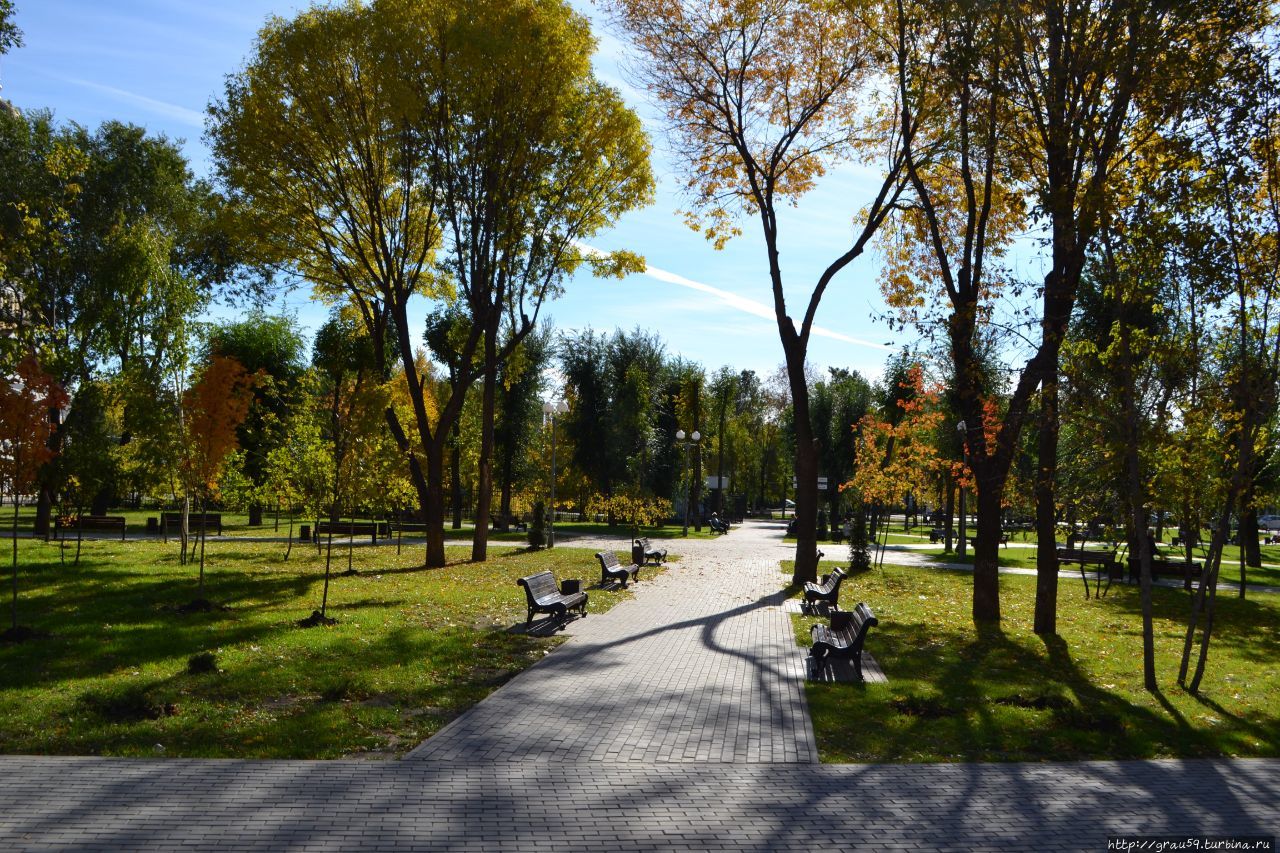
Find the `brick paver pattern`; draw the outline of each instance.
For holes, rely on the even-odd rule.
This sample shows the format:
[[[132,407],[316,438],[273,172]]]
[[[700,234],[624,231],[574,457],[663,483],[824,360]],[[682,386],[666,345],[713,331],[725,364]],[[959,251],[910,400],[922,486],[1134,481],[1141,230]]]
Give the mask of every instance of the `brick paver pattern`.
[[[230,761],[1,757],[0,850],[429,850],[433,851],[898,850],[1106,850],[1108,835],[1275,835],[1280,827],[1280,760],[1238,760],[918,765],[819,765],[803,693],[803,661],[781,603],[778,560],[790,555],[777,526],[747,524],[721,539],[668,543],[684,557],[656,580],[644,571],[633,600],[571,625],[572,640],[520,675],[398,762]],[[626,551],[628,543],[578,541],[564,545]]]
[[[552,655],[520,675],[411,753],[409,759],[519,761],[538,757],[555,761],[722,762],[815,762],[818,757],[803,694],[804,665],[783,600],[779,558],[789,553],[774,530],[765,526],[749,526],[721,539],[674,542],[685,554],[661,576],[643,568],[632,599],[615,606],[608,614],[571,622],[572,639]],[[626,541],[580,541],[572,544],[597,550],[627,548]]]

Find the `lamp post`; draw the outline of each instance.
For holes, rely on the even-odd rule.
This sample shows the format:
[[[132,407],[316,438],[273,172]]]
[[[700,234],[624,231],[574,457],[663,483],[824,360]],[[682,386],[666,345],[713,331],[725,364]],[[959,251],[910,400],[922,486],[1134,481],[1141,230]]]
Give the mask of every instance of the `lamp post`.
[[[684,459],[685,477],[689,477],[688,465],[689,447],[697,447],[702,436],[699,431],[695,430],[687,438],[684,429],[678,429],[675,435],[677,445],[682,447],[684,452]],[[693,501],[694,490],[692,480],[689,484],[689,494],[686,503],[682,536],[687,536],[689,524],[691,505]]]
[[[549,401],[543,404],[544,424],[549,417],[552,429],[552,437],[551,448],[552,452],[551,463],[550,504],[549,522],[547,533],[547,548],[554,548],[555,540],[554,534],[555,512],[556,466],[556,416],[569,412],[569,407],[566,401],[562,399],[553,402]]]
[[[960,528],[958,550],[958,557],[965,558],[967,551],[966,520],[966,491],[962,482],[960,486]],[[956,428],[961,440],[962,454],[962,463],[967,463],[967,424],[962,420],[957,423]]]

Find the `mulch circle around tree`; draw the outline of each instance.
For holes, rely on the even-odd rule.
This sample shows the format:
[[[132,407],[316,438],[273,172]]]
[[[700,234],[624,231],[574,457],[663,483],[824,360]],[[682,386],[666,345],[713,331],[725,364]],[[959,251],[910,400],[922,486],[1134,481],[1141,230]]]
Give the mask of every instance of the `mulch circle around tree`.
[[[28,626],[20,625],[7,629],[0,634],[0,643],[20,643],[49,636],[48,632],[32,628]]]
[[[323,615],[320,611],[314,610],[310,616],[297,622],[299,627],[307,628],[321,626],[332,626],[338,623],[337,619]]]

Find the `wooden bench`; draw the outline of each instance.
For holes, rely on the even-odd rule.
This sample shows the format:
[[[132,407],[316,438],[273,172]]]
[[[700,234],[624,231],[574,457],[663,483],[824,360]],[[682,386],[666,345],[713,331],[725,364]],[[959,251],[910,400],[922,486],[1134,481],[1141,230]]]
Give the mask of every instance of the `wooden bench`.
[[[836,658],[851,659],[854,663],[859,681],[864,680],[862,670],[862,653],[866,636],[870,628],[878,624],[878,620],[867,605],[861,602],[851,611],[843,611],[833,614],[828,625],[816,624],[811,627],[812,646],[809,656],[811,672],[814,677],[820,675],[829,665],[831,660]]]
[[[945,540],[946,536],[945,528],[932,528],[929,532],[930,543],[933,544]]]
[[[1095,595],[1102,597],[1109,589],[1112,581],[1123,577],[1117,557],[1117,550],[1091,550],[1073,547],[1055,549],[1059,565],[1068,564],[1078,565],[1086,591],[1086,598],[1091,597],[1086,572],[1091,565],[1095,574]],[[1102,589],[1102,581],[1105,572],[1107,583],[1106,589]]]
[[[628,578],[638,581],[638,574],[641,567],[640,564],[634,564],[629,567],[623,566],[620,562],[615,552],[610,551],[596,553],[595,555],[601,565],[601,586],[612,580],[619,581],[623,588],[627,588]]]
[[[1002,532],[998,539],[1000,547],[1007,547],[1010,540],[1010,535],[1006,532]],[[966,536],[966,540],[970,547],[976,547],[977,541],[977,536]]]
[[[545,612],[560,620],[566,619],[569,610],[577,609],[585,619],[588,600],[587,593],[574,589],[581,581],[566,581],[564,588],[558,587],[552,573],[548,571],[521,578],[516,582],[525,589],[528,610],[526,628],[531,624],[536,613]]]
[[[223,535],[222,517],[221,513],[203,513],[193,512],[188,514],[188,530],[192,533],[203,529],[207,533],[211,528],[216,526],[218,536]],[[167,538],[170,531],[180,532],[182,523],[182,512],[161,512],[161,519],[162,533]]]
[[[319,536],[332,534],[336,536],[370,536],[373,543],[376,544],[378,535],[381,528],[385,536],[386,526],[375,522],[355,522],[343,521],[333,522],[325,520],[321,520],[317,523],[314,535],[318,540]]]
[[[656,566],[666,561],[667,555],[667,550],[653,547],[648,538],[639,538],[632,541],[632,562],[643,567],[648,560],[653,560]]]
[[[1200,581],[1202,577],[1202,565],[1197,562],[1188,562],[1184,560],[1175,560],[1159,557],[1153,557],[1151,564],[1151,574],[1153,578],[1160,577],[1173,577],[1182,579],[1184,588],[1190,592],[1192,581]],[[1129,579],[1130,583],[1138,583],[1140,574],[1140,558],[1131,555],[1128,559]]]
[[[836,568],[832,573],[823,576],[821,583],[807,582],[804,587],[802,609],[807,612],[813,612],[818,602],[825,602],[832,608],[837,608],[840,588],[843,580],[846,576],[842,569]]]
[[[82,515],[77,517],[60,517],[55,520],[55,538],[60,538],[59,533],[61,529],[80,531],[102,531],[114,533],[118,530],[122,542],[125,540],[126,526],[126,519],[122,516],[106,516]]]

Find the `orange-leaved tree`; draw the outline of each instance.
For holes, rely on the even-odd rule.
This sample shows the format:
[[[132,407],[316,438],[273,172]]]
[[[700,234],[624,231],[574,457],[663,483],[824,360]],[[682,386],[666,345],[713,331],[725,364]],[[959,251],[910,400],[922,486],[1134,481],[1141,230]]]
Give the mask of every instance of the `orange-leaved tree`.
[[[852,427],[859,434],[853,476],[840,487],[842,491],[852,490],[862,504],[887,505],[902,494],[926,494],[930,483],[949,467],[955,481],[963,482],[968,476],[967,470],[941,457],[935,440],[944,415],[938,389],[925,387],[922,367],[917,364],[909,367],[902,385],[903,393],[892,403],[901,410],[884,419],[868,414]]]
[[[215,492],[224,461],[238,446],[237,429],[246,418],[251,401],[255,379],[236,359],[226,356],[212,356],[199,381],[182,395],[184,457],[182,467],[189,498],[192,494],[198,498],[202,517],[200,527],[199,595],[192,608],[207,609],[208,603],[204,598],[205,530],[204,515],[207,498]]]
[[[0,484],[7,487],[14,503],[12,534],[12,589],[11,626],[3,635],[5,639],[15,641],[25,639],[31,632],[19,627],[17,620],[18,572],[18,554],[17,531],[20,496],[35,488],[40,468],[56,454],[49,442],[54,422],[49,413],[66,405],[68,397],[59,385],[42,370],[36,358],[30,354],[17,364],[14,375],[0,380]]]

